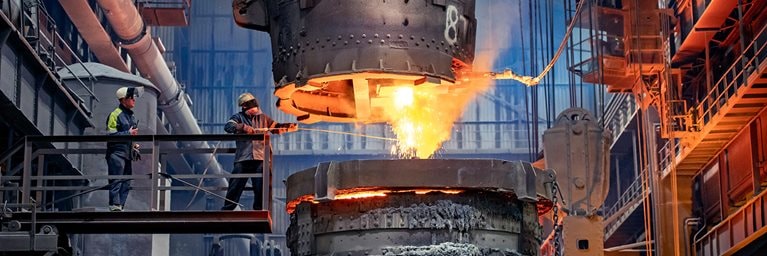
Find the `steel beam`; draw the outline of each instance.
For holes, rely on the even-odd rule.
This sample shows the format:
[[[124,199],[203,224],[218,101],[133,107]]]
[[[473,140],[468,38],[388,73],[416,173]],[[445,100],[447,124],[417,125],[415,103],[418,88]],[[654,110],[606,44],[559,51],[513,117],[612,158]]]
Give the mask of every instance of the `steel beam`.
[[[148,211],[126,211],[122,212],[37,212],[36,217],[37,226],[47,225],[56,227],[59,232],[66,234],[159,234],[170,233],[174,234],[185,233],[271,233],[271,217],[268,211],[176,211],[170,212]],[[12,219],[21,222],[23,229],[28,229],[32,221],[32,213],[14,213]]]

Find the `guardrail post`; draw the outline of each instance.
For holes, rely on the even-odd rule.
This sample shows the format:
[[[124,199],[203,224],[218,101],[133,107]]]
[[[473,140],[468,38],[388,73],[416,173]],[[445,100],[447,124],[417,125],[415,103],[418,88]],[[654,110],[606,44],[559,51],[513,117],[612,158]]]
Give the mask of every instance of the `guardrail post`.
[[[30,204],[31,178],[31,173],[32,149],[33,143],[29,142],[27,137],[25,137],[24,148],[24,155],[22,177],[22,204]]]
[[[150,167],[151,174],[150,172],[151,200],[151,210],[156,210],[160,209],[158,203],[158,188],[160,180],[158,179],[159,175],[158,176],[159,168],[158,170],[159,160],[159,149],[160,145],[158,140],[152,135],[152,159],[150,164],[151,168]]]
[[[161,189],[159,193],[159,210],[162,211],[166,211],[170,210],[169,206],[168,197],[168,190],[166,189]],[[159,181],[161,186],[164,187],[172,185],[170,180],[160,176]],[[167,156],[163,157],[160,158],[162,158],[161,163],[158,170],[163,172],[163,169],[167,170]]]
[[[271,167],[272,155],[271,148],[270,135],[265,133],[263,136],[263,140],[265,147],[264,154],[264,158],[262,172],[262,180],[263,184],[262,189],[262,209],[267,210],[271,212],[271,188],[272,184],[271,179]]]
[[[35,185],[38,189],[35,193],[35,200],[41,204],[41,205],[44,204],[43,199],[44,192],[43,191],[43,182],[44,182],[42,178],[44,175],[44,168],[45,164],[44,157],[45,159],[45,154],[39,154],[37,157],[38,163],[37,170],[34,176],[32,177],[35,181]]]

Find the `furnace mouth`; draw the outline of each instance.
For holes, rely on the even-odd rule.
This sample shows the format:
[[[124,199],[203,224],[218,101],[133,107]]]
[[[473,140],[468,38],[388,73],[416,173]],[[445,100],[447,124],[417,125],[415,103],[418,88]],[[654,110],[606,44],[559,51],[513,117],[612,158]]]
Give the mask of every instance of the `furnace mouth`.
[[[327,122],[346,123],[377,123],[386,122],[386,112],[392,108],[392,99],[397,88],[409,87],[426,90],[437,99],[442,95],[454,95],[465,91],[470,84],[459,80],[455,80],[442,77],[408,73],[399,73],[391,71],[363,71],[351,73],[325,74],[318,77],[312,78],[302,85],[294,82],[278,86],[273,94],[278,97],[277,107],[284,112],[296,116],[298,121],[305,123]]]
[[[437,194],[456,195],[475,192],[483,190],[467,188],[411,188],[389,189],[378,187],[371,187],[367,188],[357,188],[338,191],[333,200],[363,200],[367,198],[374,198],[385,197],[396,194],[404,194],[425,195],[425,196]],[[286,205],[286,210],[288,214],[292,214],[301,203],[309,203],[316,204],[330,200],[324,199],[318,199],[313,195],[307,194],[290,201]],[[540,216],[550,211],[553,205],[551,200],[541,197],[537,200],[537,211]],[[505,196],[512,200],[518,199],[513,192],[507,191],[500,191],[484,190],[488,192],[494,192]]]
[[[545,213],[551,208],[552,188],[555,178],[554,171],[535,168],[528,162],[491,159],[399,159],[395,160],[358,160],[320,163],[318,166],[301,171],[289,176],[286,183],[287,189],[287,211],[292,214],[298,205],[305,203],[315,204],[324,202],[388,196],[395,194],[411,193],[415,195],[444,194],[457,196],[471,192],[487,192],[496,193],[513,199],[536,204],[539,213]]]

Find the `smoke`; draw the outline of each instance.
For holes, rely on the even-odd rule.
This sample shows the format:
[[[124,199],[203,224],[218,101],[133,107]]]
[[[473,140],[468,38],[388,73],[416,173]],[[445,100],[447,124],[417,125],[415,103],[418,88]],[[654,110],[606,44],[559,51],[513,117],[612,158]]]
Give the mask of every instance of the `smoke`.
[[[508,50],[513,45],[512,36],[518,36],[520,27],[518,24],[520,17],[519,0],[481,0],[476,2],[477,32],[477,36],[476,40],[477,44],[473,69],[478,72],[491,71],[494,65],[503,52]]]
[[[495,81],[488,79],[477,79],[469,81],[461,81],[459,85],[441,85],[436,87],[403,85],[403,89],[396,89],[391,102],[393,109],[384,113],[398,140],[397,147],[392,150],[394,154],[407,158],[413,157],[424,158],[429,158],[449,139],[452,133],[454,123],[462,116],[466,106],[474,100],[478,95],[491,89]],[[512,43],[512,35],[519,33],[517,23],[519,16],[518,2],[509,0],[498,0],[486,1],[477,1],[476,10],[477,24],[477,46],[473,68],[474,72],[486,72],[491,71],[501,54],[508,50]],[[444,86],[453,87],[445,91]]]

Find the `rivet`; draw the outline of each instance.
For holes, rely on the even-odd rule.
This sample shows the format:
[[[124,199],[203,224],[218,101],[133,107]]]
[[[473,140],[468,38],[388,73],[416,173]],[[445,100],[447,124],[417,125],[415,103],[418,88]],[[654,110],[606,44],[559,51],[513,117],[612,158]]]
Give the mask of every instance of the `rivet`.
[[[353,39],[355,37],[353,36],[355,35],[351,34],[350,33],[349,38]]]
[[[375,35],[374,33],[374,38],[378,38],[379,36],[380,35],[376,33]]]
[[[366,38],[366,34],[362,34],[362,38]]]
[[[405,37],[401,34],[399,34],[398,37],[400,39],[404,38]]]
[[[360,44],[360,41],[358,40],[355,41],[357,42],[355,43]]]
[[[391,35],[389,34],[386,35],[387,38],[391,38]]]

